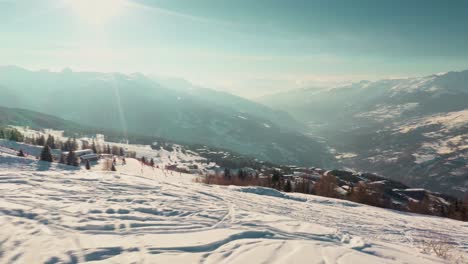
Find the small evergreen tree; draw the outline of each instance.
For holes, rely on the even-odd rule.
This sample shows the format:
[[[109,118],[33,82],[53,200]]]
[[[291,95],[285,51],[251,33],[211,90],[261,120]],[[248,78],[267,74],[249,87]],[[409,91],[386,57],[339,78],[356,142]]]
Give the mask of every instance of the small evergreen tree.
[[[20,149],[18,153],[18,156],[21,157],[25,157],[25,155],[22,149]]]
[[[111,151],[112,154],[118,156],[120,154],[120,150],[119,147],[115,146],[112,146]]]
[[[238,174],[238,178],[241,180],[245,180],[246,176],[246,173],[241,169],[239,169]]]
[[[271,180],[272,182],[273,187],[276,188],[278,186],[281,176],[280,172],[278,170],[274,170],[273,173]]]
[[[50,148],[48,145],[45,145],[42,150],[40,156],[40,160],[43,161],[52,162],[53,160]]]
[[[24,138],[24,136],[16,129],[13,129],[9,130],[9,137],[6,137],[6,135],[5,133],[5,138],[8,138],[9,140],[17,142],[23,142]]]
[[[69,147],[69,140],[68,140],[64,142],[63,143],[61,147],[61,150],[64,151],[69,151],[68,145]]]
[[[291,180],[290,182],[289,178],[286,182],[285,186],[284,187],[284,191],[287,192],[291,192],[292,190]]]
[[[71,150],[68,152],[67,159],[67,165],[72,166],[78,166],[77,160],[75,154],[73,150]]]
[[[224,175],[225,179],[230,179],[231,177],[230,170],[227,168],[225,168],[224,171]]]
[[[90,165],[89,160],[86,160],[86,165],[85,166],[87,170],[90,170]]]
[[[36,145],[42,146],[46,144],[46,140],[44,136],[45,135],[42,135],[36,139]]]
[[[47,144],[50,148],[54,149],[56,148],[55,139],[52,135],[48,135],[48,137],[46,141],[46,146]]]

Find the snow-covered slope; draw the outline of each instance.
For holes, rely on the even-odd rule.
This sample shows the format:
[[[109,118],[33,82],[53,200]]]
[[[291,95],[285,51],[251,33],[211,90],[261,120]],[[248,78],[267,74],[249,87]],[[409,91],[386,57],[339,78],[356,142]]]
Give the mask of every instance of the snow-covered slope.
[[[285,195],[271,189],[211,186],[192,182],[193,176],[143,167],[137,161],[129,159],[127,165],[117,165],[118,172],[103,172],[79,170],[68,170],[64,167],[51,166],[48,171],[43,171],[44,163],[0,154],[0,242],[0,263],[74,263],[86,261],[96,263],[443,263],[441,259],[420,253],[418,240],[445,237],[457,245],[460,254],[466,254],[468,249],[468,228],[465,223],[447,219],[409,214],[376,208],[339,200],[296,194]]]

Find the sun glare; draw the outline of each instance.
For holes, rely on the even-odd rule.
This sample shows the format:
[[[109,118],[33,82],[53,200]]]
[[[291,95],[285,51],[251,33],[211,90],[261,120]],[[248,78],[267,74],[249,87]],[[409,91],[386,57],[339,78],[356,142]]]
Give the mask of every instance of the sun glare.
[[[81,19],[90,24],[95,25],[102,25],[121,14],[125,6],[125,0],[68,0],[67,2],[70,6],[73,12]]]

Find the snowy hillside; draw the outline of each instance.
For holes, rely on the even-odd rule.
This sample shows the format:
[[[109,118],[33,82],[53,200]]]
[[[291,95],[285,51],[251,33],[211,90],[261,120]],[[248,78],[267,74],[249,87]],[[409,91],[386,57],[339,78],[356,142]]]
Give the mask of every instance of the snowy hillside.
[[[55,165],[45,171],[41,162],[22,159],[3,153],[0,157],[0,220],[2,231],[0,235],[0,263],[73,263],[82,262],[105,263],[444,263],[441,259],[421,252],[419,240],[447,238],[457,247],[458,255],[468,254],[468,226],[462,222],[441,218],[416,215],[371,207],[333,199],[295,194],[285,195],[272,189],[248,187],[224,187],[199,184],[192,181],[194,176],[141,167],[138,161],[129,159],[127,165],[117,165],[118,172],[91,172],[83,170],[71,170]]]

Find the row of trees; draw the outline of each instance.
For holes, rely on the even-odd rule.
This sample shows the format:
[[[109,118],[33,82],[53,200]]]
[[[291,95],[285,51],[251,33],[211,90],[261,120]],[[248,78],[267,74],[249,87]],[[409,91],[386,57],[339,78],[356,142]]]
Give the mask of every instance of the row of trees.
[[[93,140],[91,144],[86,140],[78,140],[75,138],[69,138],[65,141],[60,141],[57,137],[56,139],[53,135],[49,135],[46,137],[42,135],[35,137],[25,137],[21,141],[29,144],[41,146],[47,145],[53,149],[60,149],[63,151],[75,151],[79,149],[92,149],[95,154],[109,154],[121,156],[125,156],[125,151],[122,147],[106,145],[102,145],[98,144]]]
[[[154,167],[155,163],[154,159],[152,158],[148,160],[145,156],[142,156],[140,160],[143,164],[149,166]]]
[[[226,168],[223,175],[207,175],[198,181],[209,184],[251,186],[260,186],[272,188],[286,192],[294,192],[317,195],[327,197],[347,200],[363,204],[379,207],[422,214],[435,215],[464,221],[468,221],[468,197],[463,201],[458,199],[451,201],[448,206],[437,199],[431,199],[431,195],[427,192],[421,200],[408,199],[407,204],[396,205],[383,185],[368,183],[362,181],[354,185],[350,183],[348,187],[344,189],[339,187],[339,180],[333,175],[329,174],[321,176],[317,181],[302,178],[293,182],[288,178],[284,177],[278,170],[273,170],[269,172],[269,176],[261,178],[246,174],[240,173],[233,175]]]
[[[346,191],[342,192],[337,191],[340,190],[337,177],[330,175],[323,175],[312,187],[308,189],[308,192],[304,192],[304,189],[298,189],[304,185],[299,184],[293,191],[313,194],[328,197],[349,200],[358,203],[379,207],[411,212],[415,213],[440,216],[464,221],[468,221],[468,197],[463,201],[459,199],[454,199],[448,206],[436,198],[432,199],[430,193],[425,192],[421,200],[409,199],[406,204],[400,205],[393,203],[390,195],[382,184],[377,184],[367,183],[362,181],[355,185],[351,184]],[[313,184],[309,182],[308,185]]]
[[[45,136],[41,135],[37,137],[30,137],[24,136],[21,132],[14,128],[5,128],[0,130],[0,138],[2,138],[18,142],[23,142],[29,144],[43,146],[43,147],[39,156],[39,160],[49,162],[54,162],[54,158],[52,154],[52,149],[60,149],[64,151],[69,151],[68,155],[61,154],[58,162],[64,164],[74,166],[78,166],[78,160],[74,152],[74,151],[78,149],[78,144],[75,138],[63,142],[57,139],[52,135]],[[18,156],[22,157],[26,156],[23,150],[21,148],[18,153]]]
[[[0,139],[5,139],[17,142],[23,142],[24,138],[21,132],[14,128],[1,128],[0,126]]]
[[[123,147],[97,144],[94,140],[90,143],[85,140],[78,140],[74,137],[69,137],[66,141],[62,141],[52,135],[47,135],[29,136],[24,136],[21,132],[14,128],[9,127],[5,128],[0,127],[0,139],[5,139],[43,147],[40,154],[37,158],[42,161],[51,162],[58,162],[62,164],[73,166],[79,166],[79,160],[75,153],[76,150],[80,149],[92,149],[95,154],[108,154],[120,156],[125,156],[126,153]],[[115,165],[112,160],[108,160],[104,166],[109,168],[107,170],[116,171]],[[53,149],[59,149],[64,152],[68,152],[66,156],[62,152],[59,158],[55,158],[53,154]],[[23,157],[27,155],[21,148],[16,155]],[[84,167],[89,170],[90,168],[90,164],[87,160]],[[129,153],[135,157],[136,153]]]
[[[67,155],[61,154],[60,156],[59,163],[71,166],[79,166],[78,159],[76,156],[74,151],[70,150]],[[40,154],[39,160],[49,162],[54,162],[54,159],[52,153],[51,148],[49,145],[45,144]],[[20,152],[22,153],[21,149]]]

